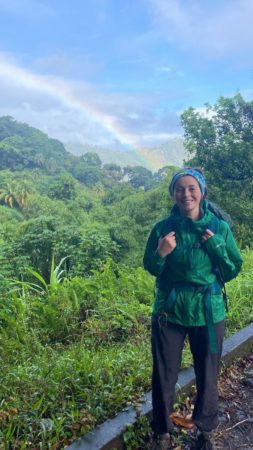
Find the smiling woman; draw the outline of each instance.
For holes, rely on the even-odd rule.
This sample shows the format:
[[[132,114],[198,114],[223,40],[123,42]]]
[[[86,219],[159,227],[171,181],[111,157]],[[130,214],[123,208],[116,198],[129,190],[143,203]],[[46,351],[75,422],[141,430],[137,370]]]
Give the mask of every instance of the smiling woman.
[[[168,188],[175,203],[170,217],[157,223],[152,231],[148,240],[144,257],[144,266],[151,274],[156,276],[156,293],[153,307],[152,324],[152,347],[153,365],[152,388],[154,440],[152,450],[166,450],[172,447],[173,424],[170,416],[173,409],[176,383],[185,339],[188,334],[196,374],[197,396],[192,419],[199,431],[198,449],[214,450],[212,431],[218,426],[218,400],[217,385],[220,359],[222,351],[225,311],[222,294],[221,283],[233,279],[241,269],[242,259],[228,224],[217,217],[210,211],[206,197],[206,183],[202,172],[197,169],[185,168],[175,173]]]
[[[173,197],[180,210],[180,214],[183,216],[189,217],[193,220],[198,220],[200,217],[200,210],[199,206],[201,201],[202,195],[198,181],[194,177],[190,176],[184,176],[179,179],[176,184]]]

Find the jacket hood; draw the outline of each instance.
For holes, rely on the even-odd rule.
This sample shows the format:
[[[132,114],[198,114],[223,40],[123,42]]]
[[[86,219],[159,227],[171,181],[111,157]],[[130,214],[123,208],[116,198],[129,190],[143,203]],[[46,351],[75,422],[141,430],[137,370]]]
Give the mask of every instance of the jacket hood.
[[[214,215],[208,208],[208,201],[205,199],[201,206],[201,210],[202,216],[199,220],[195,221],[188,217],[181,216],[178,206],[174,205],[171,211],[171,216],[176,229],[181,230],[190,231],[194,231],[201,236],[207,227],[208,223],[213,219]]]

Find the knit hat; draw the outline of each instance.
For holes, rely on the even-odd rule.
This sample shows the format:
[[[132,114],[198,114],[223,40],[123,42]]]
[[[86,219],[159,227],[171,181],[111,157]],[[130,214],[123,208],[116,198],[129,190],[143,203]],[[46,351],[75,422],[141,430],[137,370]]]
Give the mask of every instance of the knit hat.
[[[171,196],[173,196],[176,183],[181,177],[186,176],[191,176],[195,178],[198,181],[202,195],[203,197],[206,193],[206,182],[204,176],[198,169],[190,168],[183,168],[176,172],[173,176],[169,186],[169,192]]]

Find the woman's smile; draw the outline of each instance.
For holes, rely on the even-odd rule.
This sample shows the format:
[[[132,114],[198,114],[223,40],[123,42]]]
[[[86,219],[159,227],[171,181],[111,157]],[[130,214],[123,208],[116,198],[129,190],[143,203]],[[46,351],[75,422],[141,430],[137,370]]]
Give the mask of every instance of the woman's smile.
[[[185,215],[190,217],[194,220],[199,219],[200,213],[200,204],[202,199],[202,195],[198,181],[194,177],[190,176],[182,176],[176,183],[174,193],[174,198],[179,208],[181,215]]]

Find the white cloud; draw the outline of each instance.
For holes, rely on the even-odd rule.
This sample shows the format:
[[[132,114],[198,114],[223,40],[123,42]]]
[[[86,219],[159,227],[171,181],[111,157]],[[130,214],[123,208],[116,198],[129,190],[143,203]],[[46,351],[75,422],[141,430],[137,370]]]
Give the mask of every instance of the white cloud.
[[[133,120],[136,120],[140,118],[139,114],[135,113],[131,113],[131,112],[127,114],[128,117]]]
[[[0,54],[0,96],[1,100],[0,115],[11,115],[17,120],[25,122],[42,130],[52,137],[68,142],[90,143],[104,146],[139,145],[138,143],[160,142],[166,140],[168,135],[178,130],[178,119],[175,113],[162,112],[155,114],[160,102],[164,97],[161,93],[152,95],[143,93],[134,94],[110,91],[97,88],[88,83],[69,80],[59,77],[39,74],[23,68],[19,64],[12,61]]]
[[[253,4],[252,0],[230,0],[229,2],[225,0],[205,2],[201,2],[198,0],[187,1],[179,0],[149,0],[149,1],[156,26],[165,34],[168,40],[172,42],[176,42],[185,49],[192,49],[197,52],[208,53],[207,57],[217,58],[245,53],[251,50],[252,46],[253,34],[252,20],[253,14]]]
[[[172,69],[170,67],[166,66],[160,66],[162,67],[158,67],[157,70],[159,72],[170,73]]]
[[[204,118],[211,119],[216,115],[214,111],[209,109],[205,107],[197,107],[199,108],[195,108],[195,112],[196,112],[201,116]]]

